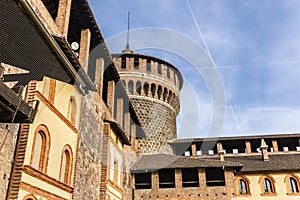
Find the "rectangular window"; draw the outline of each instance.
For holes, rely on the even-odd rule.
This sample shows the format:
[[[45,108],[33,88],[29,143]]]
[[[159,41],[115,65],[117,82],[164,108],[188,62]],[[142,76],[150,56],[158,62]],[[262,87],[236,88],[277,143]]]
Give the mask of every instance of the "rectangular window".
[[[134,69],[139,69],[139,59],[140,58],[136,57],[134,59]]]
[[[225,186],[225,181],[224,170],[221,168],[207,168],[205,169],[206,177],[206,184],[208,187],[213,186]]]
[[[126,57],[122,57],[121,66],[121,68],[126,68]]]
[[[141,173],[135,174],[135,188],[138,189],[151,189],[152,182],[150,181],[152,180],[151,177],[151,172],[147,172],[149,173]]]
[[[163,169],[158,171],[159,177],[159,188],[175,188],[175,173],[174,169]]]
[[[170,69],[171,68],[167,67],[167,78],[170,78]]]
[[[151,72],[151,60],[149,59],[147,59],[147,64],[146,68],[147,72]]]
[[[162,67],[160,63],[158,63],[158,74],[160,74],[161,76],[162,72]]]
[[[180,170],[182,171],[182,187],[199,187],[199,182],[198,169],[196,168],[188,168]]]

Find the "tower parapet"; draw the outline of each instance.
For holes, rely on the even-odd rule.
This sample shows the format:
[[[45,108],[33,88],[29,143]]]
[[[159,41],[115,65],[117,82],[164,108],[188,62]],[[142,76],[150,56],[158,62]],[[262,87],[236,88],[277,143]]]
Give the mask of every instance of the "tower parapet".
[[[181,74],[177,68],[171,64],[161,59],[147,55],[125,52],[122,54],[113,54],[113,60],[132,103],[136,111],[142,127],[146,134],[146,138],[138,138],[138,144],[137,151],[141,153],[172,153],[171,149],[167,143],[168,141],[176,138],[176,117],[180,110],[180,90],[183,84],[183,79]]]

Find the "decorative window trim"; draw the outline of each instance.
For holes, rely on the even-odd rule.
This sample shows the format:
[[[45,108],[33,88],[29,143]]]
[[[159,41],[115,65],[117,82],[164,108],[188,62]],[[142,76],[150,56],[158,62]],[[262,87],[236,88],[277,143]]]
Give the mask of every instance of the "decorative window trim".
[[[245,176],[238,176],[235,180],[236,196],[241,196],[245,197],[247,196],[251,196],[250,186],[250,182],[248,178]],[[241,180],[245,181],[246,185],[246,187],[247,193],[243,194],[241,194],[239,193],[239,189],[238,184],[240,180]]]
[[[34,153],[36,142],[36,140],[37,134],[41,134],[38,132],[40,132],[44,133],[40,135],[42,135],[42,147],[41,154],[39,160],[39,166],[37,170],[42,171],[40,172],[46,173],[47,171],[48,162],[49,158],[49,153],[51,141],[50,140],[50,133],[46,125],[42,124],[38,126],[35,131],[33,142],[31,154],[30,164],[32,167],[34,157]]]
[[[76,98],[73,96],[72,96],[69,98],[68,105],[67,117],[71,124],[75,127],[77,119],[77,105]]]
[[[29,194],[27,195],[22,199],[25,200],[31,199],[34,200],[38,200],[33,194]]]
[[[38,97],[40,101],[41,101],[51,110],[71,129],[76,133],[78,133],[78,131],[75,126],[72,125],[68,119],[57,110],[58,109],[54,107],[43,94],[38,91],[35,91],[36,96]]]
[[[60,182],[66,183],[64,184],[70,185],[71,183],[72,172],[73,166],[73,154],[72,149],[70,145],[65,145],[62,151],[61,157],[60,170],[59,176],[59,180],[61,180],[62,172],[63,171],[62,166],[63,168],[62,164],[63,158],[65,151],[68,151],[69,155],[69,159],[65,162],[67,162],[65,167],[64,174],[65,172],[64,180]]]
[[[74,189],[74,188],[71,187],[50,176],[39,171],[28,165],[24,165],[22,171],[25,173],[40,180],[56,187],[67,192],[72,193]],[[31,192],[30,190],[29,192]]]
[[[268,174],[265,174],[261,176],[259,180],[260,185],[261,189],[261,196],[277,196],[275,185],[275,181],[273,177],[272,176]],[[273,192],[271,193],[266,193],[264,190],[264,179],[269,179],[271,184],[272,190],[273,188]]]
[[[52,193],[39,188],[30,184],[23,182],[21,182],[20,185],[20,189],[24,190],[28,192],[33,193],[37,195],[41,196],[48,199],[55,200],[68,200],[57,195]]]
[[[287,195],[290,196],[300,196],[300,178],[295,174],[290,174],[286,176],[284,180],[285,184],[286,182]],[[289,183],[289,179],[291,178],[295,179],[297,183],[298,191],[297,193],[292,193],[290,190]]]

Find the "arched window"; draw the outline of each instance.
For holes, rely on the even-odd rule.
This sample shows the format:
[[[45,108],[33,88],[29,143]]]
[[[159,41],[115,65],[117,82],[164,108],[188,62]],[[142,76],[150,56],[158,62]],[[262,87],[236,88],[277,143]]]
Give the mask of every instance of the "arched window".
[[[162,86],[159,85],[158,88],[157,92],[158,94],[158,99],[160,99],[162,94]]]
[[[172,92],[173,91],[169,90],[169,93],[167,101],[169,103],[171,101],[172,97]]]
[[[264,178],[263,182],[264,192],[267,193],[273,193],[274,191],[273,187],[272,186],[272,181],[270,179],[266,178]]]
[[[59,179],[62,183],[63,182],[67,184],[70,184],[71,180],[72,164],[72,154],[71,147],[68,145],[66,145],[63,150],[62,152],[61,161],[60,174]]]
[[[237,177],[236,180],[236,187],[237,195],[249,195],[250,193],[249,181],[246,177],[242,176],[241,177]]]
[[[153,82],[151,85],[151,93],[153,98],[155,98],[156,86]]]
[[[146,82],[145,82],[143,87],[145,96],[148,96],[149,90],[149,84]]]
[[[299,194],[300,180],[298,176],[294,174],[291,174],[285,177],[285,182],[287,187],[287,191],[289,195],[298,194]]]
[[[140,81],[137,81],[136,84],[136,93],[139,95],[141,95],[142,86]]]
[[[37,199],[34,195],[30,194],[28,195],[27,195],[22,199],[25,200],[37,200]]]
[[[163,99],[163,101],[166,101],[167,99],[168,92],[167,88],[164,88]]]
[[[48,161],[48,157],[50,145],[50,137],[49,132],[46,126],[42,125],[41,125],[36,129],[35,133],[33,147],[31,159],[31,166],[45,173],[46,171]]]
[[[133,86],[133,82],[131,79],[128,83],[128,91],[130,95],[133,95],[133,90],[134,90]]]
[[[274,194],[276,193],[275,188],[274,182],[275,184],[275,182],[273,178],[269,175],[264,175],[260,178],[260,182],[262,193],[263,194],[267,195]]]
[[[68,109],[68,113],[67,117],[70,121],[73,126],[75,126],[76,122],[76,116],[77,108],[76,101],[74,96],[71,96],[69,102]]]

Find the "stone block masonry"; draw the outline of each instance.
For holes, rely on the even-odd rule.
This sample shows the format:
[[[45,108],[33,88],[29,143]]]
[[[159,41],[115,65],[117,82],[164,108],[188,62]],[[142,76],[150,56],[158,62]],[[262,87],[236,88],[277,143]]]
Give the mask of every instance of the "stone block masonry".
[[[97,99],[95,94],[89,94],[82,99],[79,134],[75,175],[74,192],[73,200],[80,200],[84,199],[93,200],[99,199],[100,195],[100,189],[101,167],[101,144],[103,133],[103,124],[101,118],[104,114],[102,112],[106,109],[98,108],[98,106],[101,105]]]
[[[16,144],[18,129],[19,125],[15,124],[0,124],[0,199],[5,199],[7,192],[9,182],[11,173],[12,165],[14,161],[13,156],[14,158],[14,152]]]
[[[132,96],[131,101],[135,109],[140,121],[142,127],[146,135],[146,138],[142,138],[138,139],[138,148],[137,153],[167,153],[171,154],[172,150],[167,143],[170,140],[176,138],[176,115],[175,111],[171,107],[161,103],[158,101],[140,98],[133,98]]]

